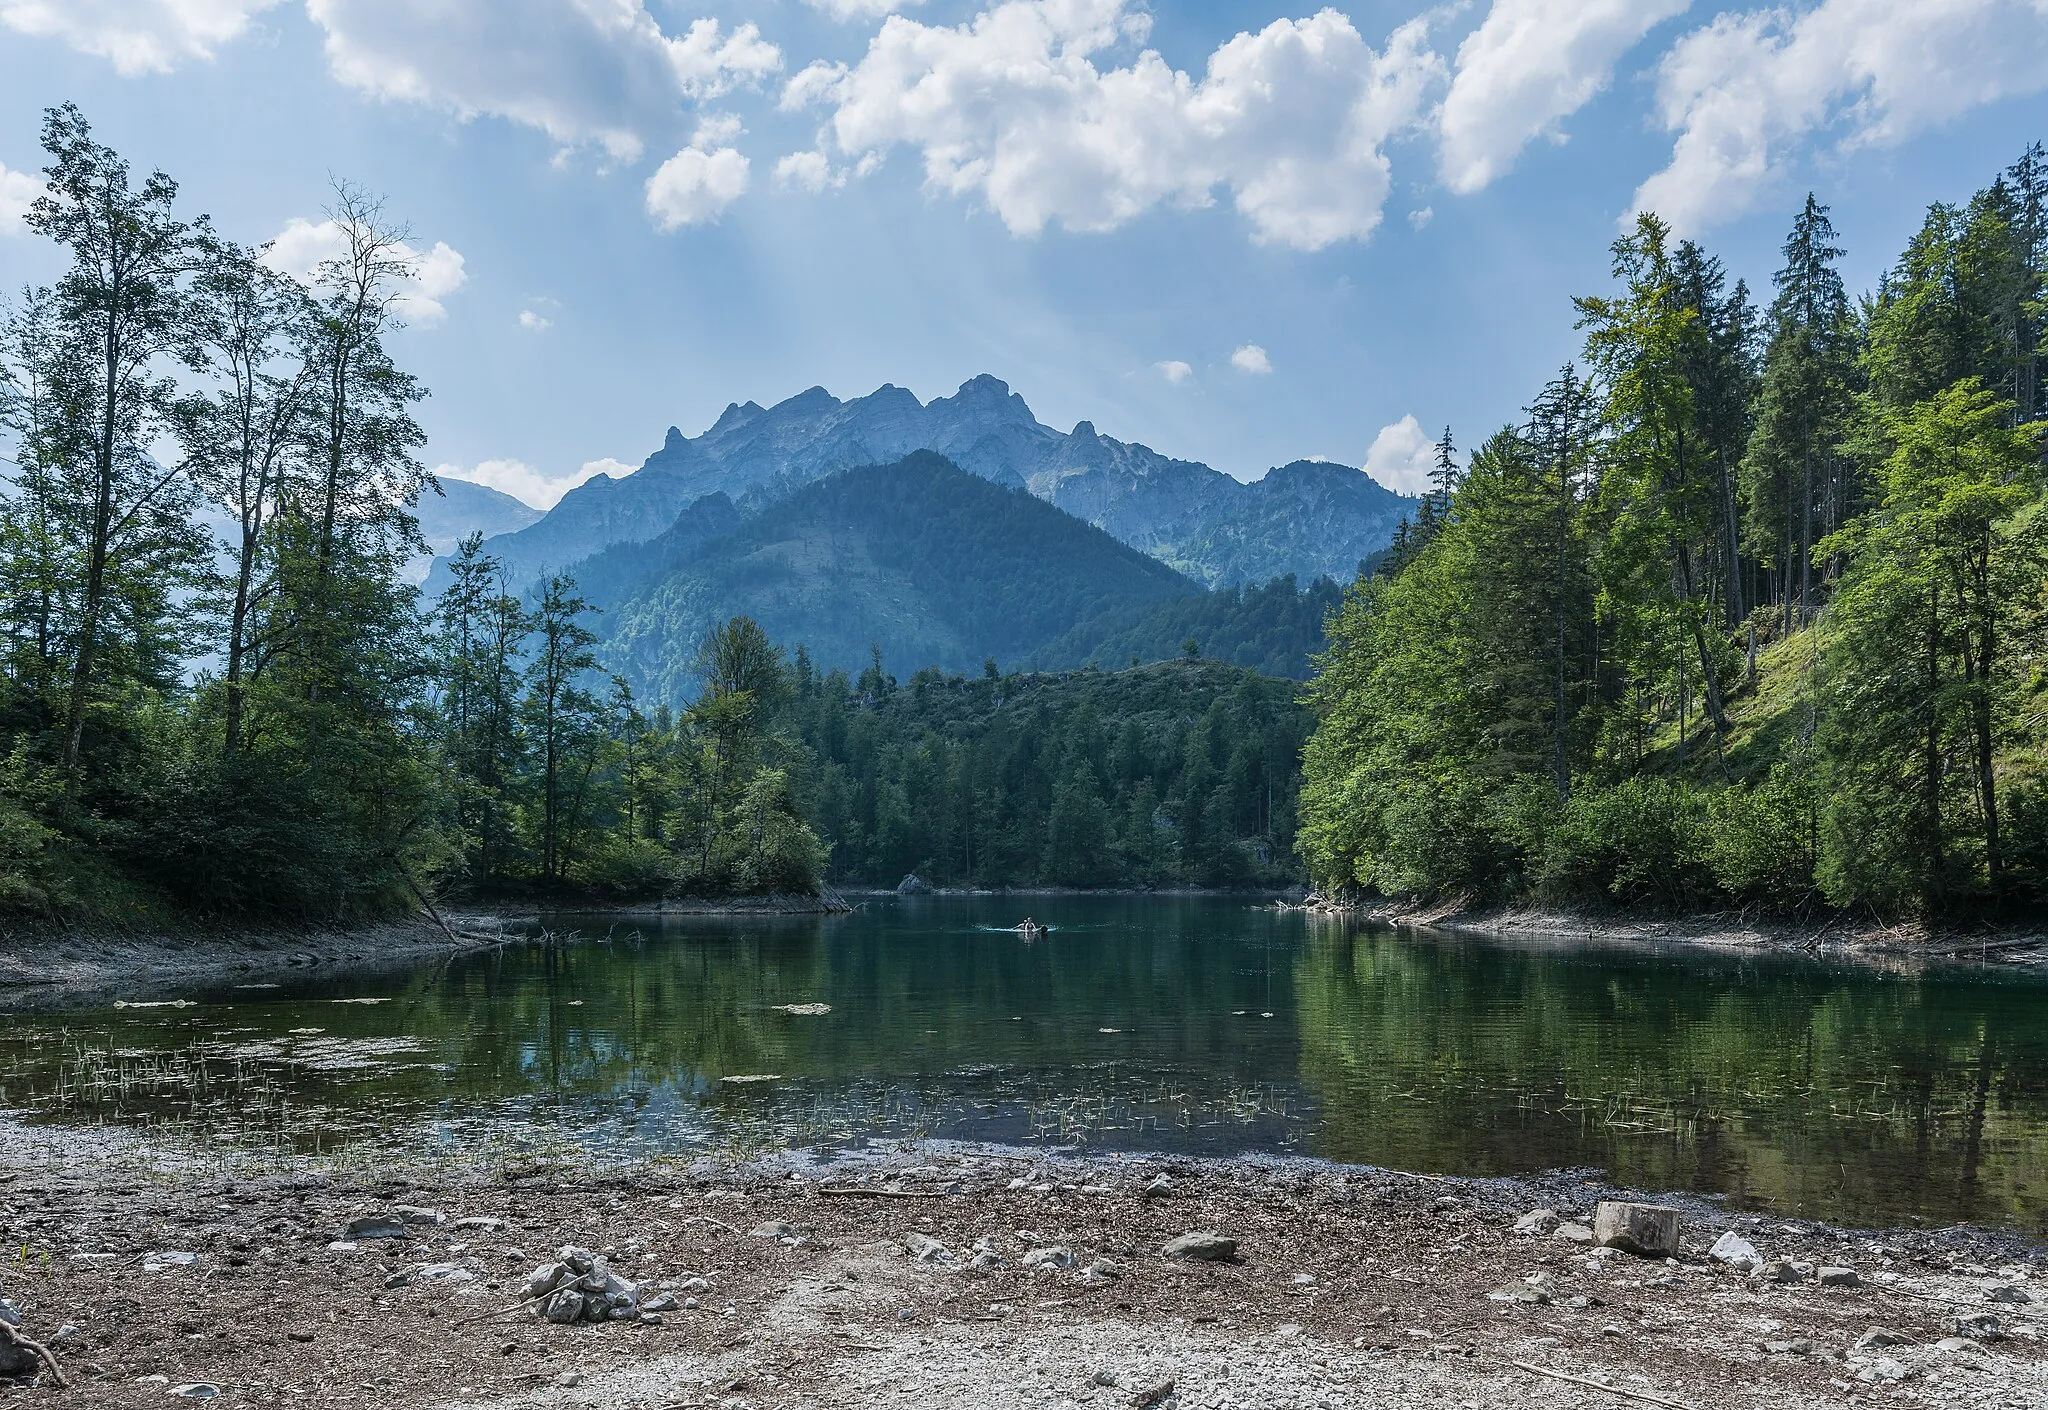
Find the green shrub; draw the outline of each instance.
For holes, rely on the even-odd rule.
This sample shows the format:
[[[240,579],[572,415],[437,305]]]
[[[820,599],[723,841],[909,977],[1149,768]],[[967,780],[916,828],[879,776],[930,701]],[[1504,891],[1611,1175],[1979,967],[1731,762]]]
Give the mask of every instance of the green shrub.
[[[1634,779],[1606,788],[1586,786],[1572,796],[1545,837],[1539,889],[1549,899],[1571,901],[1601,897],[1621,904],[1679,908],[1711,897],[1717,890],[1709,861],[1708,799],[1700,790],[1681,782],[1661,779]]]
[[[1817,897],[1815,844],[1817,819],[1811,792],[1804,780],[1780,768],[1755,788],[1730,787],[1714,791],[1708,798],[1708,863],[1720,888],[1736,901],[1792,910],[1809,903]]]

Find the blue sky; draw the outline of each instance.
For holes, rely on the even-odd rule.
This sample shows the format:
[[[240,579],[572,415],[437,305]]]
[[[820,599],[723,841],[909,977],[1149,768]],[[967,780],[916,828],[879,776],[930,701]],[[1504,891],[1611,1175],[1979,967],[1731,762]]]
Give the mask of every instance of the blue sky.
[[[0,288],[53,276],[54,255],[19,227],[36,184],[40,110],[72,99],[137,167],[162,166],[231,235],[309,251],[335,175],[376,190],[412,229],[423,282],[398,354],[431,385],[429,462],[545,502],[590,468],[637,465],[672,423],[694,435],[732,400],[773,401],[818,383],[845,397],[894,381],[928,399],[983,371],[1005,378],[1052,425],[1077,421],[1245,476],[1305,455],[1362,463],[1399,485],[1446,421],[1466,445],[1509,418],[1575,349],[1569,296],[1604,286],[1607,243],[1638,203],[1652,204],[1757,284],[1767,283],[1789,215],[1809,187],[1834,208],[1852,288],[1870,286],[1934,199],[1964,199],[2048,127],[2048,0],[1814,0],[1786,9],[1727,9],[1675,0],[1496,0],[1454,5],[1131,4],[1128,0],[760,0],[0,0]]]

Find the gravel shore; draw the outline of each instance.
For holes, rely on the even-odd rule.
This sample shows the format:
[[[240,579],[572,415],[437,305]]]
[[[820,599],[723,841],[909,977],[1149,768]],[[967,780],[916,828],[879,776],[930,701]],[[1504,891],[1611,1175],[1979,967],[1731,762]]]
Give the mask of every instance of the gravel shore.
[[[330,1167],[245,1175],[169,1162],[110,1134],[15,1130],[0,1148],[0,1213],[10,1247],[0,1291],[21,1306],[24,1333],[47,1341],[76,1387],[51,1403],[161,1407],[218,1388],[220,1404],[313,1406],[872,1407],[1162,1406],[1172,1410],[1322,1410],[1339,1407],[1791,1406],[1861,1404],[1997,1407],[2048,1404],[2048,1355],[2035,1333],[2048,1293],[2048,1256],[2036,1240],[1975,1230],[1858,1232],[1675,1201],[1684,1217],[1679,1258],[1647,1260],[1575,1241],[1570,1223],[1619,1193],[1584,1175],[1466,1182],[1295,1160],[1063,1159],[1036,1152],[923,1144],[848,1155],[581,1171],[512,1166],[348,1173]],[[664,1293],[678,1305],[644,1320],[554,1325],[520,1302],[531,1272],[569,1244],[595,1251],[648,1301]],[[1733,1228],[1774,1264],[1770,1274],[1742,1274],[1705,1257],[1717,1235]],[[1161,1250],[1191,1230],[1235,1240],[1234,1261],[1172,1260]],[[403,1226],[399,1238],[344,1235],[365,1215]]]

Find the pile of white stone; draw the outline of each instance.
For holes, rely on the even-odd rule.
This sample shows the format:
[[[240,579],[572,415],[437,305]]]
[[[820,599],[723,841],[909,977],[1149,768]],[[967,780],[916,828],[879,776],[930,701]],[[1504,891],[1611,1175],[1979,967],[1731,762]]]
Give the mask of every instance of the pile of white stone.
[[[659,1321],[661,1314],[677,1310],[680,1304],[672,1292],[646,1293],[642,1286],[613,1271],[605,1257],[582,1247],[566,1246],[558,1250],[557,1260],[535,1269],[527,1281],[525,1300],[535,1305],[541,1316],[553,1323],[624,1321]]]

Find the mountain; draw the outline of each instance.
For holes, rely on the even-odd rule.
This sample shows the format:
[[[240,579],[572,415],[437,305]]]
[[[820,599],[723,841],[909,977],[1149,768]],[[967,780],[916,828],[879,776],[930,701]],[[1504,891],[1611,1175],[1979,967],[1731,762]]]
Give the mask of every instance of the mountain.
[[[422,535],[437,557],[452,553],[459,541],[472,533],[482,532],[487,539],[514,533],[538,522],[546,513],[516,498],[486,486],[444,475],[437,477],[442,493],[422,492],[414,511]],[[408,564],[409,575],[416,581],[426,576],[428,559]]]
[[[753,402],[730,405],[709,430],[692,439],[674,428],[638,472],[624,478],[596,477],[572,491],[539,522],[489,542],[514,582],[527,582],[618,545],[646,544],[666,531],[686,509],[712,495],[725,495],[741,512],[757,512],[813,481],[849,468],[893,462],[916,450],[937,452],[976,477],[1029,492],[1208,586],[1264,582],[1291,572],[1304,582],[1328,574],[1348,581],[1362,559],[1385,546],[1414,501],[1385,489],[1358,470],[1332,464],[1296,461],[1249,485],[1199,462],[1178,460],[1102,435],[1085,420],[1065,434],[1039,422],[1023,399],[994,377],[983,375],[964,383],[955,395],[923,403],[904,388],[886,385],[865,397],[843,402],[817,386],[766,409]]]
[[[891,464],[860,468],[812,481],[718,536],[669,544],[672,555],[600,618],[606,665],[624,675],[649,699],[678,702],[695,693],[694,652],[711,625],[737,614],[752,616],[779,643],[805,646],[821,668],[860,669],[877,646],[891,668],[977,671],[986,656],[1016,660],[1092,617],[1198,591],[1191,580],[1015,487],[970,474],[933,452],[918,452]]]

